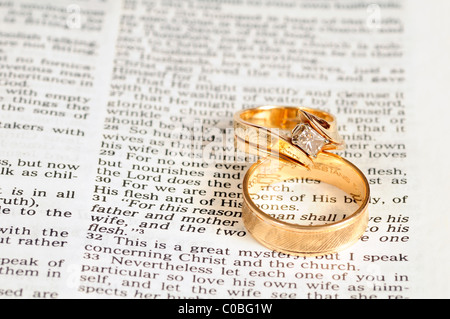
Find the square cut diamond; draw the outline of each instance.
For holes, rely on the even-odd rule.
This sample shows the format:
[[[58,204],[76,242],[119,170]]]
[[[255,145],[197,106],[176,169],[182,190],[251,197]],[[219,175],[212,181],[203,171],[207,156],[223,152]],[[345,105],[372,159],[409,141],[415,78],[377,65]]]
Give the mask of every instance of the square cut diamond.
[[[298,124],[292,131],[292,143],[298,146],[308,154],[308,155],[316,157],[318,153],[322,148],[328,141],[308,124]]]

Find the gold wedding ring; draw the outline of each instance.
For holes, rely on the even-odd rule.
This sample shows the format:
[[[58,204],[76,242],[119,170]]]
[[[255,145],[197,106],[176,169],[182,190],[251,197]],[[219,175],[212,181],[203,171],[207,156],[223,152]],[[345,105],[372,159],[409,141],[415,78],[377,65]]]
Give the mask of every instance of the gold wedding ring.
[[[334,154],[319,153],[314,161],[314,166],[307,169],[295,163],[282,159],[277,159],[271,156],[261,159],[250,168],[244,177],[243,188],[244,201],[243,206],[243,221],[249,232],[260,242],[267,247],[285,253],[296,255],[311,256],[332,253],[344,249],[358,240],[365,230],[368,222],[369,187],[366,179],[360,170],[349,162]],[[263,188],[276,183],[287,180],[293,177],[300,177],[314,179],[338,187],[350,195],[354,202],[358,204],[358,208],[346,218],[337,222],[324,225],[305,226],[291,223],[274,218],[260,209],[252,199],[252,195],[257,193]],[[279,161],[274,166],[272,161]]]
[[[344,143],[337,131],[337,125],[334,116],[324,111],[301,107],[271,106],[264,106],[237,112],[234,118],[235,124],[235,139],[238,147],[252,154],[265,155],[247,171],[243,183],[243,223],[255,239],[270,249],[293,255],[312,256],[327,254],[342,250],[356,242],[364,232],[368,223],[368,207],[370,192],[368,181],[362,172],[353,164],[337,155],[327,152],[327,150],[343,149]],[[251,197],[271,185],[292,179],[293,178],[307,178],[334,186],[345,192],[358,207],[347,215],[344,219],[323,225],[301,225],[278,219],[259,208]]]

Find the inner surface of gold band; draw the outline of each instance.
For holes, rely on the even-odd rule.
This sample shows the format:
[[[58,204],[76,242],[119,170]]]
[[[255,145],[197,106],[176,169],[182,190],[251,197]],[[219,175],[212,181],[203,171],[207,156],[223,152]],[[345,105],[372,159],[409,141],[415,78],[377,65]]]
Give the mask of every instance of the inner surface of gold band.
[[[342,222],[356,214],[363,208],[367,206],[369,195],[369,188],[368,183],[362,172],[355,166],[349,162],[334,154],[328,153],[320,153],[315,160],[313,165],[309,169],[286,160],[269,157],[262,160],[251,168],[244,182],[244,198],[247,194],[248,205],[252,205],[251,209],[258,214],[267,215],[257,207],[250,198],[249,194],[254,194],[259,192],[266,186],[296,177],[308,178],[316,180],[335,186],[350,195],[358,205],[358,209],[343,220],[335,223]],[[294,225],[300,227],[315,227],[313,226],[308,226]],[[245,193],[248,189],[248,194]]]
[[[304,107],[274,106],[268,106],[245,110],[239,114],[242,120],[252,124],[268,128],[276,128],[286,130],[292,130],[296,125],[300,123],[300,119],[299,114],[302,110],[312,114],[328,122],[334,122],[334,117],[328,113],[318,110]]]

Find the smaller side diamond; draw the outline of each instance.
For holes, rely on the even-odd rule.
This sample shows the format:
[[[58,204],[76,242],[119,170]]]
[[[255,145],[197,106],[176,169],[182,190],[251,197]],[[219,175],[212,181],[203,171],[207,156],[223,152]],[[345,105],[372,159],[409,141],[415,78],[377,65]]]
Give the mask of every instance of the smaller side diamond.
[[[298,124],[292,131],[292,143],[298,146],[308,154],[308,155],[316,157],[318,153],[322,148],[328,141],[308,124]]]

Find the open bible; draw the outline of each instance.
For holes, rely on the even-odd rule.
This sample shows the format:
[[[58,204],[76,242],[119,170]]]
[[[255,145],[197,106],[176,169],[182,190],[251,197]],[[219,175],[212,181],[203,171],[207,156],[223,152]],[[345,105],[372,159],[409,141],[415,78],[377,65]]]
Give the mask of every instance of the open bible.
[[[448,149],[440,150],[449,113],[446,101],[436,91],[448,94],[448,57],[441,61],[449,47],[443,14],[450,9],[445,1],[272,1],[264,0],[204,1],[127,0],[63,1],[0,0],[0,298],[140,298],[144,299],[219,298],[310,299],[448,297],[448,210],[442,203],[448,189]],[[347,149],[335,152],[360,168],[370,182],[371,192],[368,229],[356,244],[342,252],[316,257],[300,257],[279,253],[263,247],[248,233],[242,222],[242,178],[257,157],[236,151],[233,138],[233,114],[239,110],[261,105],[298,105],[325,110],[335,115]],[[309,224],[333,222],[340,217],[334,204],[346,203],[346,197],[311,180],[294,178],[254,196],[258,205],[279,218]]]

